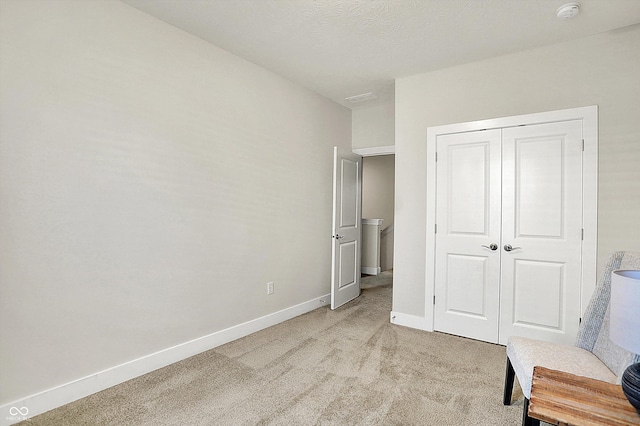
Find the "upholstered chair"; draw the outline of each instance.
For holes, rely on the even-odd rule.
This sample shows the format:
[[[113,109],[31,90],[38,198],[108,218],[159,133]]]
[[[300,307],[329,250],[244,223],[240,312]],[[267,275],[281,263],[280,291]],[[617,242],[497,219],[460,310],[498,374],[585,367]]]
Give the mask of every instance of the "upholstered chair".
[[[537,426],[541,422],[528,416],[528,410],[534,366],[541,366],[612,383],[620,383],[621,377],[626,367],[632,363],[640,362],[640,356],[629,352],[612,343],[609,338],[609,305],[611,290],[611,272],[618,269],[640,269],[640,253],[624,252],[617,252],[612,255],[600,277],[579,328],[575,346],[562,345],[526,338],[513,336],[509,338],[507,346],[507,363],[503,401],[504,405],[511,405],[514,376],[516,376],[525,398],[524,405],[523,426]]]

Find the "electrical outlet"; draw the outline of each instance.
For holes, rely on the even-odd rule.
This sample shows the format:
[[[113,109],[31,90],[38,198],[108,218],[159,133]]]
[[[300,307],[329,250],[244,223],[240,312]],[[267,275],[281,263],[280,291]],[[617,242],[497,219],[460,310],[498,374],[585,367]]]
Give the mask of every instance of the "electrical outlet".
[[[270,295],[274,293],[274,282],[268,282],[267,285],[267,295]]]

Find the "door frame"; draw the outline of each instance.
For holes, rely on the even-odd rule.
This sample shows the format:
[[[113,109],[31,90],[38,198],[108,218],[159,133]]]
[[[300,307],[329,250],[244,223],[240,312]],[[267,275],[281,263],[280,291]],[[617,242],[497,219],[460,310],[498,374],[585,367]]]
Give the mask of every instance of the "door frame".
[[[363,157],[389,155],[395,154],[395,145],[390,145],[388,146],[371,147],[363,148],[358,148],[352,149],[353,153],[357,154]]]
[[[584,148],[583,157],[583,186],[582,190],[583,224],[584,234],[582,250],[582,264],[580,289],[580,311],[583,315],[594,289],[597,277],[597,227],[598,173],[598,105],[506,117],[437,126],[427,128],[427,177],[426,200],[427,207],[426,230],[425,310],[426,330],[433,331],[435,312],[433,307],[435,291],[436,217],[436,142],[439,135],[546,123],[573,120],[582,120]]]

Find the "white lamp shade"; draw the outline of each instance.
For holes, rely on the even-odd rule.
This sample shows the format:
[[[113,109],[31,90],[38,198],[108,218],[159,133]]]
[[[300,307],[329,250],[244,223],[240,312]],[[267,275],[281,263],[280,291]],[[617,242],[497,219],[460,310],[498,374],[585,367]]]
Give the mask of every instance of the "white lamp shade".
[[[640,353],[640,270],[617,270],[612,272],[611,287],[610,312],[610,340],[625,349],[636,354]]]

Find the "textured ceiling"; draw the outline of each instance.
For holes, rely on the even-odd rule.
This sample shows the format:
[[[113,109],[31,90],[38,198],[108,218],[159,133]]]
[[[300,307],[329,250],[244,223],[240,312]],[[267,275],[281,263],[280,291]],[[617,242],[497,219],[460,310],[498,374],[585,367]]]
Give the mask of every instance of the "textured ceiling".
[[[640,0],[580,0],[581,13],[571,20],[560,20],[555,15],[556,9],[569,0],[122,0],[133,6],[250,61],[279,74],[350,108],[366,107],[392,99],[394,79],[513,52],[555,43],[630,25],[640,23]],[[374,92],[378,98],[353,105],[344,98],[366,92]]]

